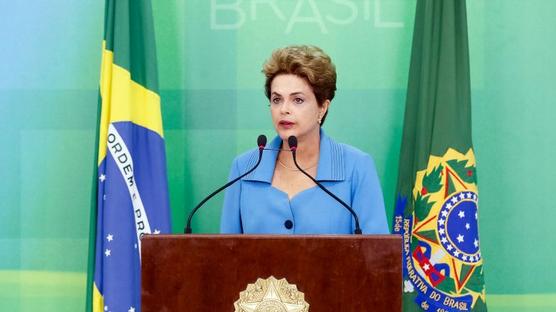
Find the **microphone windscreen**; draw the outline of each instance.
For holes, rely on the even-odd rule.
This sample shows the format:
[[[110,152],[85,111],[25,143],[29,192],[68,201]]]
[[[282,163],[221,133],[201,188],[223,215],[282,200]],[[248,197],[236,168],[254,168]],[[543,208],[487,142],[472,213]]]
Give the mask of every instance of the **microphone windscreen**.
[[[257,144],[259,148],[263,148],[265,147],[267,142],[267,138],[266,136],[261,134],[262,135],[259,135],[257,140]]]
[[[290,150],[298,149],[297,148],[297,143],[298,145],[297,138],[294,136],[290,136],[288,139],[288,144],[290,148]]]

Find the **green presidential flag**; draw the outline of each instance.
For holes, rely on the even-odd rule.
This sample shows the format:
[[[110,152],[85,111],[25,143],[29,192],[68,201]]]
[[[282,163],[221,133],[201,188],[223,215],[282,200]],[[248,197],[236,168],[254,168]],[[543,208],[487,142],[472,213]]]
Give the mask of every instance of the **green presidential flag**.
[[[486,311],[483,271],[483,259],[480,248],[478,222],[479,195],[477,185],[476,164],[471,137],[471,109],[469,55],[465,0],[418,0],[416,13],[399,170],[396,207],[393,223],[393,232],[403,235],[403,311]]]

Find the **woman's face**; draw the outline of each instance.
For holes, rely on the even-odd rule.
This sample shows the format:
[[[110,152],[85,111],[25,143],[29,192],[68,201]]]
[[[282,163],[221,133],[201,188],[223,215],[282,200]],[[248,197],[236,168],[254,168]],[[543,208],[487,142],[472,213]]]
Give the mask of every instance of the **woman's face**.
[[[270,105],[273,124],[279,136],[286,141],[289,136],[294,135],[301,141],[314,135],[318,137],[320,126],[318,122],[322,117],[326,111],[330,102],[326,100],[322,107],[319,107],[311,86],[305,79],[293,74],[282,74],[276,76],[271,83]]]

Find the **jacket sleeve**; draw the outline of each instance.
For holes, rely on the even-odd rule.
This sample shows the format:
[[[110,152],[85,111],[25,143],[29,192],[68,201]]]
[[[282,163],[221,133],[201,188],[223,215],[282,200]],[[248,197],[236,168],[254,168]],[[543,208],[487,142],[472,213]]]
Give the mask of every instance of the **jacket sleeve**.
[[[240,202],[241,188],[241,181],[237,181],[236,183],[226,189],[221,217],[220,228],[220,232],[224,234],[243,233],[241,222]],[[239,176],[238,162],[237,158],[233,161],[228,180],[229,181]]]
[[[359,159],[355,165],[352,184],[353,190],[352,207],[359,217],[360,226],[362,230],[363,234],[390,234],[387,222],[383,195],[373,159],[369,155],[365,155]]]

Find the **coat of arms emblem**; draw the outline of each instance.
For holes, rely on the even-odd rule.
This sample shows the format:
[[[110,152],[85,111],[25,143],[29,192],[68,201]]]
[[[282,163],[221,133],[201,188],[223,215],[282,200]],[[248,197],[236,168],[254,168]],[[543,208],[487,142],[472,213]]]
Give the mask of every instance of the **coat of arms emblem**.
[[[309,312],[309,304],[304,299],[304,294],[297,290],[296,285],[290,285],[285,278],[278,280],[272,276],[266,279],[259,278],[256,282],[247,286],[246,290],[240,292],[240,298],[234,304],[235,312]]]
[[[466,154],[462,154],[453,149],[449,149],[442,157],[430,156],[427,168],[417,172],[411,199],[399,197],[393,231],[403,235],[404,249],[404,293],[416,293],[416,303],[425,310],[462,311],[470,311],[479,296],[484,301],[485,292],[484,288],[482,259],[480,249],[478,223],[478,196],[474,154],[471,148]],[[412,200],[412,205],[408,205],[408,200]]]

